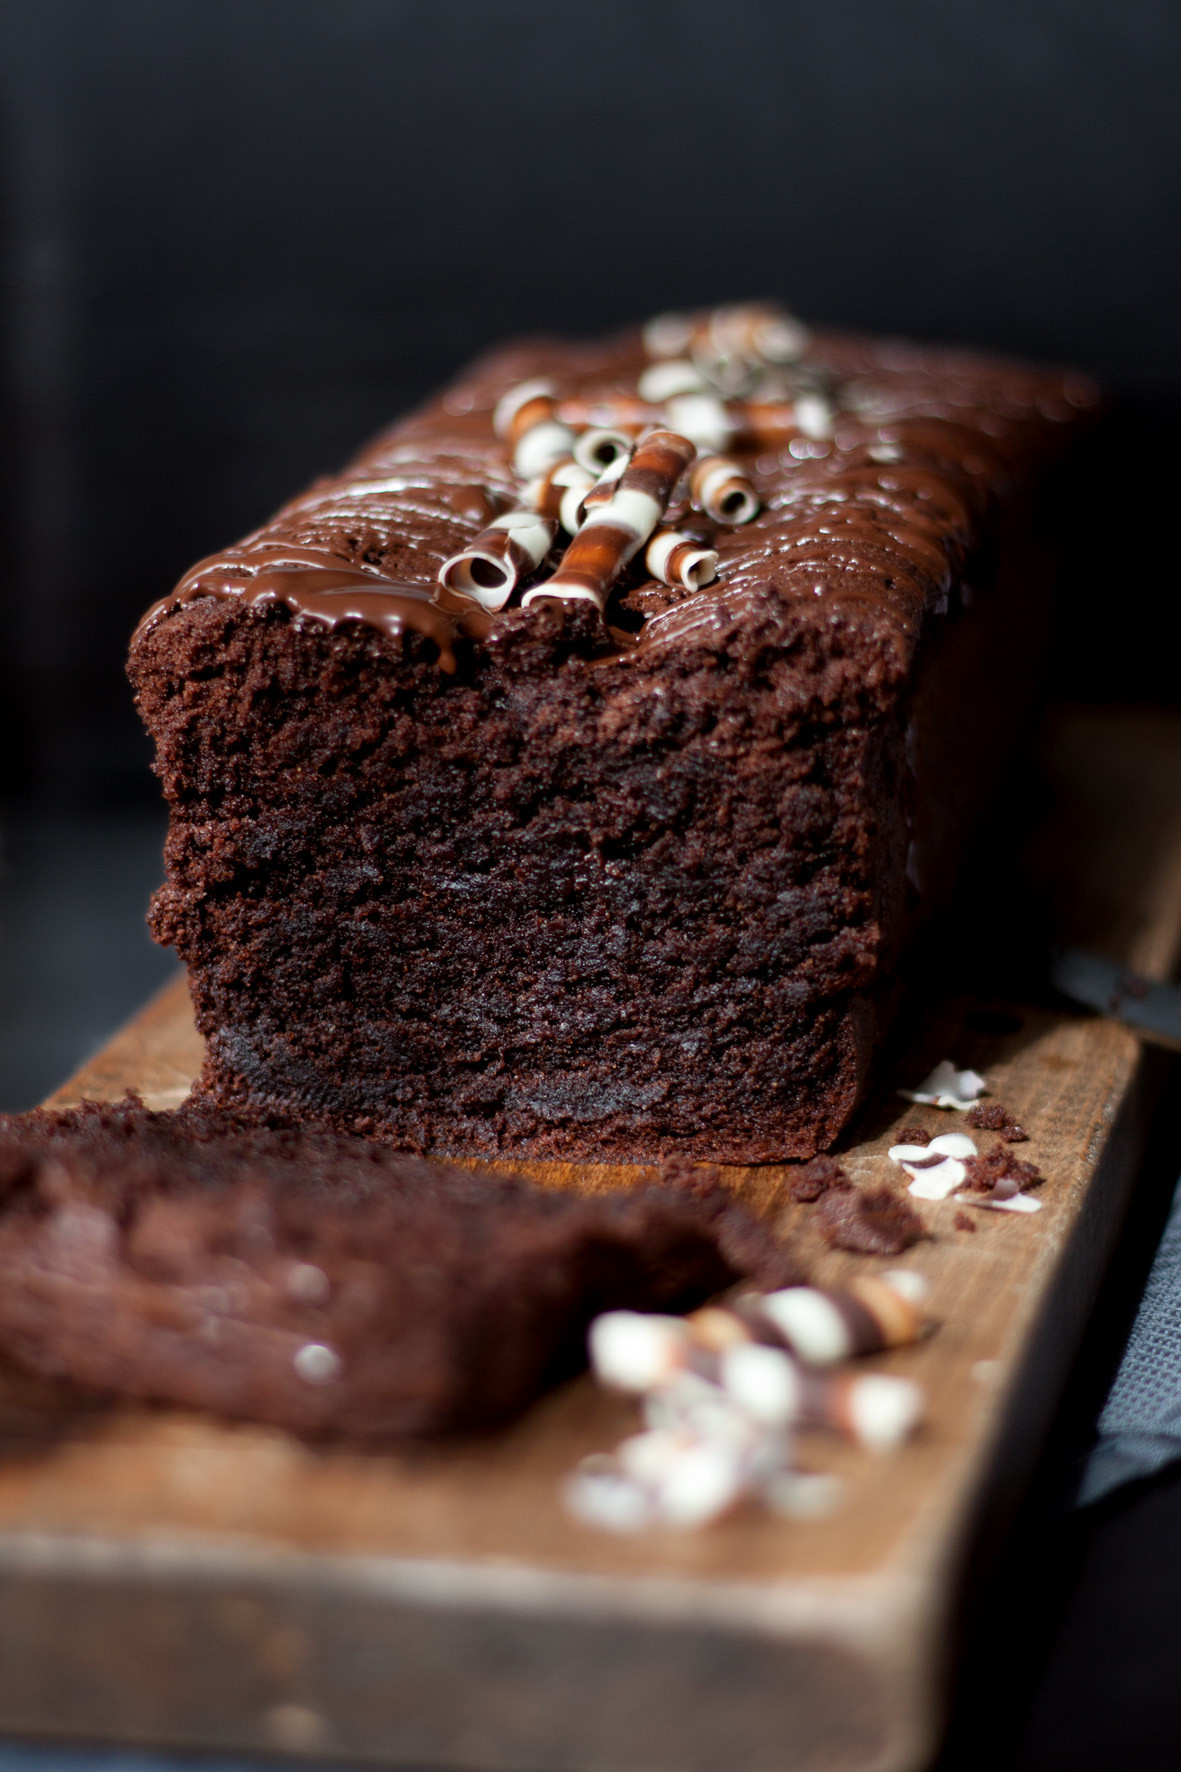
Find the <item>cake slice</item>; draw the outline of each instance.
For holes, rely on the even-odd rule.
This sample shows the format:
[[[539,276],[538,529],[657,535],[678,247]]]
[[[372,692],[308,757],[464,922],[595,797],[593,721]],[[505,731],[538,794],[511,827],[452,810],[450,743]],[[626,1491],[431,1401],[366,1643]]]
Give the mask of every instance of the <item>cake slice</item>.
[[[589,1197],[540,1189],[519,1178],[435,1166],[320,1127],[297,1130],[250,1121],[204,1105],[158,1114],[132,1099],[0,1118],[0,1342],[7,1357],[34,1371],[131,1397],[183,1404],[319,1435],[375,1440],[493,1424],[518,1411],[547,1385],[584,1364],[586,1325],[605,1308],[686,1309],[743,1276],[774,1287],[799,1277],[788,1251],[708,1178]]]
[[[241,543],[195,568],[140,624],[129,666],[170,810],[166,883],[154,900],[152,930],[185,960],[207,1056],[200,1087],[212,1102],[307,1114],[426,1153],[649,1161],[672,1154],[742,1163],[806,1157],[832,1146],[862,1095],[908,938],[949,896],[967,844],[1027,726],[1053,593],[1053,510],[1065,459],[1096,398],[1083,378],[950,351],[805,332],[784,317],[751,308],[671,320],[598,344],[527,343],[498,352]]]

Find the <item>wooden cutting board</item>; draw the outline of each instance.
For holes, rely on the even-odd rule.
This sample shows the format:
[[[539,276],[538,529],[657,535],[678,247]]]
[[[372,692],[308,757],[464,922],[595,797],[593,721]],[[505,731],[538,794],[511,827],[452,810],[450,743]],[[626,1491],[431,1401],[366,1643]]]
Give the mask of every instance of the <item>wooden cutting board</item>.
[[[307,1449],[279,1432],[112,1404],[7,1372],[0,1374],[0,1731],[541,1772],[819,1772],[920,1767],[936,1742],[962,1571],[979,1534],[997,1525],[1028,1471],[1119,1223],[1153,1104],[1153,1071],[1130,1033],[1099,1019],[980,994],[924,1006],[858,1125],[843,1160],[857,1180],[886,1178],[891,1129],[915,1114],[892,1093],[942,1055],[976,1067],[1032,1135],[1024,1150],[1049,1176],[1037,1216],[977,1213],[975,1235],[953,1230],[954,1203],[923,1208],[936,1237],[907,1258],[929,1277],[938,1329],[932,1340],[875,1362],[925,1384],[930,1418],[919,1438],[896,1454],[878,1458],[817,1436],[804,1443],[806,1463],[844,1478],[845,1505],[823,1520],[774,1519],[753,1506],[706,1530],[613,1539],[572,1523],[559,1504],[559,1482],[584,1452],[612,1447],[634,1422],[633,1407],[579,1379],[548,1397],[507,1433],[444,1448],[377,1454]],[[1181,724],[1164,716],[1087,713],[1058,721],[1046,753],[1051,795],[1035,864],[1066,937],[1096,946],[1148,975],[1168,976],[1181,948]],[[182,982],[170,987],[53,1098],[55,1104],[137,1088],[160,1108],[181,1100],[201,1058]],[[546,1184],[589,1188],[628,1185],[641,1169],[527,1165]],[[823,1251],[796,1206],[801,1247],[823,1278],[885,1265]],[[755,1203],[773,1203],[782,1172],[768,1168],[726,1173]]]

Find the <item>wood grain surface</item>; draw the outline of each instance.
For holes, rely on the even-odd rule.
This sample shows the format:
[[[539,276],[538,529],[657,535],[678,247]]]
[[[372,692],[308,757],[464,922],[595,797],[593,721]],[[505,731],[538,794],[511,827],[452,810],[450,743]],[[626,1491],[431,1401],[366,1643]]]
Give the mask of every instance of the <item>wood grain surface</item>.
[[[930,998],[913,1018],[842,1154],[854,1180],[887,1179],[886,1150],[904,1119],[950,1130],[953,1117],[906,1106],[893,1092],[943,1055],[976,1067],[1030,1134],[1029,1155],[1048,1176],[1037,1216],[975,1213],[975,1235],[954,1230],[955,1202],[922,1206],[933,1236],[907,1258],[930,1279],[937,1331],[929,1341],[868,1363],[920,1379],[929,1397],[928,1423],[912,1444],[884,1458],[807,1436],[803,1460],[844,1479],[844,1505],[825,1519],[784,1521],[751,1506],[705,1531],[612,1538],[574,1524],[559,1504],[559,1481],[585,1451],[610,1448],[635,1421],[634,1408],[579,1379],[550,1395],[507,1432],[439,1447],[376,1454],[308,1448],[276,1431],[115,1404],[4,1372],[0,1381],[0,1729],[467,1767],[688,1772],[919,1768],[936,1743],[961,1571],[975,1536],[1000,1520],[1029,1467],[1115,1233],[1154,1102],[1137,1040],[1118,1026],[1038,1000],[978,991]],[[1167,976],[1181,951],[1181,724],[1162,716],[1088,712],[1059,719],[1046,748],[1047,811],[1030,866],[1059,929],[1156,977]],[[139,1088],[152,1107],[179,1102],[201,1059],[182,981],[170,987],[53,1098],[55,1104]],[[724,1171],[734,1188],[779,1219],[821,1278],[895,1265],[825,1250],[804,1206],[782,1206],[778,1168]],[[632,1185],[641,1168],[519,1164],[547,1185],[593,1190]]]

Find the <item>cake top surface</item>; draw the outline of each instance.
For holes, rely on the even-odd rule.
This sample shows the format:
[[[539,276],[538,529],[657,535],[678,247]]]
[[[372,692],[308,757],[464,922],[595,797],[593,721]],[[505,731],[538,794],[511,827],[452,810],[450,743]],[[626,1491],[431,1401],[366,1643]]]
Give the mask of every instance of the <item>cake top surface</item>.
[[[584,344],[542,339],[509,344],[480,360],[438,397],[370,443],[343,472],[319,480],[238,545],[200,563],[143,619],[137,637],[171,609],[203,595],[285,603],[299,616],[331,626],[353,621],[394,635],[411,629],[434,640],[444,669],[453,671],[458,636],[487,637],[501,604],[560,595],[592,598],[605,612],[613,642],[624,654],[725,632],[757,606],[812,604],[833,619],[884,620],[912,644],[926,615],[945,612],[962,586],[965,560],[995,521],[995,512],[1053,460],[1099,398],[1087,377],[961,351],[806,330],[779,310],[753,305],[699,315],[666,317],[608,340]],[[639,543],[609,523],[635,494],[597,512],[599,549],[589,577],[570,566],[587,549],[592,501],[606,504],[622,464],[624,479],[659,500],[643,508]],[[683,440],[693,472],[654,475],[639,463],[670,433]],[[710,470],[730,502],[709,499]],[[654,533],[669,538],[657,573]],[[680,576],[662,563],[679,543]],[[600,585],[605,538],[616,546]],[[604,484],[586,492],[605,462]]]

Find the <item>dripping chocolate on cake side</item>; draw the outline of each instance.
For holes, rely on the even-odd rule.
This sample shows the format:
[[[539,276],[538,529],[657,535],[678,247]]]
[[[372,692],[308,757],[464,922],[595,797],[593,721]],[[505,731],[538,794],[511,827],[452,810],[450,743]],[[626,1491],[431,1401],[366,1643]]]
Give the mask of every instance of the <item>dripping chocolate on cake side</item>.
[[[862,1093],[897,962],[914,925],[947,897],[966,844],[1025,725],[1051,592],[1041,494],[1095,400],[1083,379],[960,353],[786,330],[757,348],[741,338],[776,322],[762,310],[735,310],[593,345],[530,343],[498,352],[237,546],[198,568],[140,624],[129,665],[172,816],[153,932],[185,959],[208,1056],[200,1087],[217,1103],[279,1106],[428,1153],[647,1161],[672,1154],[737,1163],[809,1156],[833,1144]],[[697,463],[653,509],[617,490],[637,440],[659,425],[697,446]],[[594,570],[561,575],[572,528]],[[522,508],[548,514],[555,545],[526,526]],[[509,431],[534,383],[532,421]]]

